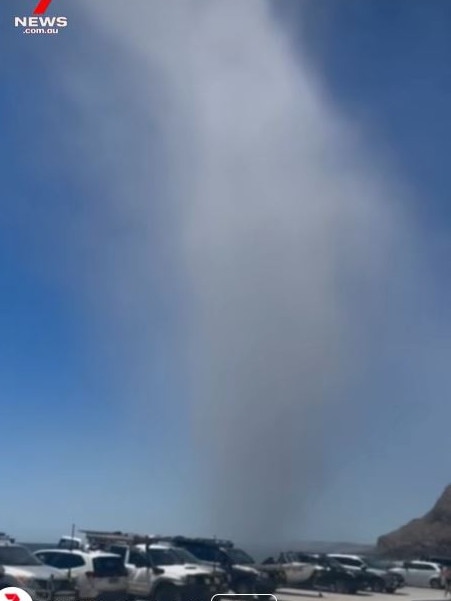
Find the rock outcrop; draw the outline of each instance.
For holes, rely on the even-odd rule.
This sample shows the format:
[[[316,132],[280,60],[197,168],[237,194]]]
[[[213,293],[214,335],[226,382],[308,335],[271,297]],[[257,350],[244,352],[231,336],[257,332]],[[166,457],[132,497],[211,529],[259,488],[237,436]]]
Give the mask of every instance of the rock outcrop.
[[[377,542],[377,548],[378,552],[389,557],[410,558],[433,555],[442,556],[451,556],[451,484],[444,491],[432,509],[425,516],[413,520],[396,530],[379,538]]]

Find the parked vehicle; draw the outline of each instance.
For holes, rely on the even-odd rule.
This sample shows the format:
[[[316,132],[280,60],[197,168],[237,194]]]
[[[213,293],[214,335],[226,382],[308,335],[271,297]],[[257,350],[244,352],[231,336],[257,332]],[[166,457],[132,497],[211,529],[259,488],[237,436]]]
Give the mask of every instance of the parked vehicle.
[[[316,565],[309,562],[300,561],[297,552],[281,552],[276,560],[271,557],[263,561],[263,565],[277,566],[284,573],[284,585],[295,587],[300,586],[304,586],[311,583],[316,571]]]
[[[416,560],[414,561],[406,561],[401,564],[401,566],[392,568],[390,571],[401,575],[405,581],[406,585],[420,587],[429,587],[438,589],[442,587],[442,582],[441,567],[438,563]]]
[[[230,578],[224,569],[206,562],[201,561],[188,551],[182,547],[178,547],[169,543],[158,543],[161,547],[169,549],[174,556],[177,563],[181,565],[190,566],[201,566],[209,571],[217,584],[220,591],[226,593],[229,591]]]
[[[362,590],[370,590],[374,592],[381,592],[394,593],[401,583],[401,576],[395,573],[375,567],[371,568],[367,561],[356,555],[340,554],[329,554],[329,556],[337,561],[347,569],[354,572],[360,580]]]
[[[199,565],[188,565],[180,562],[176,555],[164,545],[151,544],[151,537],[130,534],[104,533],[85,531],[90,544],[100,545],[103,549],[120,556],[128,571],[128,596],[137,599],[150,598],[155,601],[210,601],[211,597],[219,592],[224,592],[220,575],[214,576],[210,567]]]
[[[268,565],[257,564],[253,558],[244,551],[234,546],[231,541],[177,536],[164,538],[175,545],[187,550],[200,560],[221,567],[229,575],[230,589],[237,594],[272,594],[283,582],[283,573],[279,568]]]
[[[70,536],[62,536],[59,541],[57,547],[58,549],[73,550],[78,550],[83,551],[87,550],[81,538]]]
[[[425,561],[435,563],[441,566],[442,567],[451,567],[451,557],[447,556],[426,556],[420,558],[421,561]]]
[[[0,564],[2,568],[0,578],[0,588],[17,587],[27,591],[34,601],[75,601],[76,597],[76,590],[73,582],[58,570],[49,566],[45,565],[24,546],[3,541],[0,545]]]
[[[362,558],[365,562],[368,570],[372,572],[380,575],[385,578],[387,578],[387,575],[395,577],[396,590],[397,590],[405,586],[405,581],[402,575],[392,571],[393,563],[376,558],[368,557],[364,557]],[[390,592],[388,589],[386,592]]]
[[[128,588],[128,573],[121,558],[117,555],[99,552],[90,553],[77,550],[47,549],[37,551],[33,554],[45,564],[63,571],[67,577],[74,580],[81,600],[114,601],[126,600]]]
[[[357,576],[353,572],[348,570],[338,562],[324,554],[297,552],[295,553],[297,560],[301,563],[310,564],[315,568],[311,578],[302,584],[303,587],[310,588],[317,590],[326,590],[343,594],[356,594],[360,589],[360,582]]]

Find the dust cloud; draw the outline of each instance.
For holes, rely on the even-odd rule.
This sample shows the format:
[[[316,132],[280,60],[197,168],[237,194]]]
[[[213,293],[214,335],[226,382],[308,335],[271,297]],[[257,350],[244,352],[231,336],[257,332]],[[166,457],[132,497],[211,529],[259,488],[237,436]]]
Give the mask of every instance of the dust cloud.
[[[402,272],[406,260],[405,231],[410,222],[400,209],[398,186],[382,165],[364,136],[333,104],[303,56],[271,14],[271,6],[263,0],[134,0],[133,9],[118,2],[98,0],[78,3],[91,25],[117,46],[120,59],[112,88],[125,103],[111,112],[99,103],[86,76],[72,71],[62,76],[62,83],[84,109],[83,125],[93,138],[103,137],[105,155],[94,140],[96,176],[108,182],[109,202],[97,207],[94,222],[103,226],[87,230],[85,239],[96,239],[102,268],[92,281],[95,291],[102,285],[114,307],[114,331],[131,338],[125,346],[134,360],[128,376],[144,401],[151,396],[145,376],[152,328],[140,327],[151,310],[156,282],[179,294],[174,325],[179,358],[188,374],[180,403],[190,403],[192,438],[203,474],[198,483],[198,510],[205,515],[204,533],[257,542],[281,540],[299,520],[306,503],[319,494],[334,458],[334,444],[346,441],[340,434],[340,411],[350,409],[349,393],[365,362],[366,332],[372,309],[372,294]],[[115,223],[127,225],[120,252],[114,250]],[[162,155],[157,162],[148,146],[157,138]],[[158,275],[147,267],[156,263],[161,258]]]

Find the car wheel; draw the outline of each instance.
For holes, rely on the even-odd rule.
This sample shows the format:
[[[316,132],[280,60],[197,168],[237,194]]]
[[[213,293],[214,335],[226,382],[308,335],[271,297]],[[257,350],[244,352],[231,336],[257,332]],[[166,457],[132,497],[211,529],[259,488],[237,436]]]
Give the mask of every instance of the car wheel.
[[[387,587],[385,590],[386,593],[390,594],[394,594],[396,591],[396,587]]]
[[[156,590],[154,594],[150,596],[152,601],[181,601],[180,593],[177,588],[173,585],[169,584],[161,584]]]
[[[371,587],[372,592],[380,593],[384,592],[385,588],[385,583],[381,580],[374,580],[371,586]]]
[[[347,582],[343,580],[339,580],[334,583],[334,592],[341,594],[347,594],[350,592],[350,588]]]
[[[305,583],[306,585],[312,587],[310,588],[316,589],[321,586],[321,582],[320,577],[318,573],[313,573],[309,580]]]
[[[439,589],[441,588],[441,584],[440,579],[436,578],[432,578],[434,579],[431,579],[430,584],[431,588],[435,589]]]
[[[244,581],[240,581],[235,585],[234,590],[236,594],[243,595],[252,594],[254,588],[252,584],[248,582]]]

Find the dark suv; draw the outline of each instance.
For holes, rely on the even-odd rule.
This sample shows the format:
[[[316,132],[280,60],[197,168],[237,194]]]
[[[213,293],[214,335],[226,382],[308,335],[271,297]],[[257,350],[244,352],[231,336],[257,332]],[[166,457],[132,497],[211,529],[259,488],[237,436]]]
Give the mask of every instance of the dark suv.
[[[352,572],[348,570],[338,562],[324,554],[300,552],[296,554],[298,562],[314,564],[316,569],[309,586],[317,590],[325,590],[345,594],[354,594],[361,590],[361,583],[359,578]]]
[[[257,565],[253,558],[244,551],[235,547],[232,542],[214,539],[192,538],[177,536],[164,539],[175,545],[188,551],[202,562],[219,566],[226,571],[229,577],[231,590],[237,594],[272,594],[281,583],[280,571],[273,569],[269,566]]]
[[[402,578],[398,575],[389,571],[376,560],[368,558],[363,558],[357,555],[339,554],[332,554],[328,556],[339,562],[346,569],[353,572],[359,579],[361,583],[361,590],[367,590],[375,592],[379,592],[394,593],[402,584]]]

